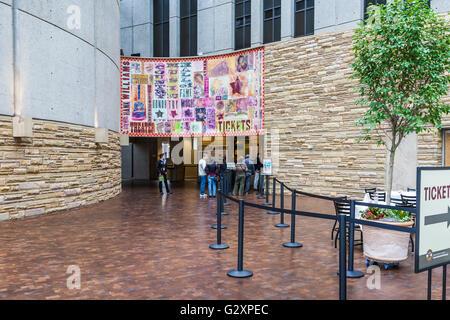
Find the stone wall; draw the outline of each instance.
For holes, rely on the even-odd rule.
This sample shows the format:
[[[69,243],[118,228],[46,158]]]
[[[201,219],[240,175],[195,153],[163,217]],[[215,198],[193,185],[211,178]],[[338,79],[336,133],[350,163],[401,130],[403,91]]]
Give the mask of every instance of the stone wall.
[[[121,160],[119,134],[109,130],[109,143],[97,146],[95,142],[95,129],[91,127],[33,119],[33,139],[13,139],[12,134],[12,118],[8,116],[0,116],[0,221],[38,215],[97,203],[115,196],[121,192]]]
[[[289,185],[303,191],[318,193],[325,195],[346,195],[361,198],[365,187],[377,187],[384,190],[386,171],[386,152],[384,147],[377,146],[375,142],[356,143],[360,137],[360,127],[355,127],[355,120],[363,114],[366,109],[354,104],[359,97],[357,80],[351,79],[352,69],[350,64],[353,60],[352,41],[353,30],[335,33],[297,38],[265,45],[265,125],[268,135],[267,154],[273,158],[275,174]],[[440,135],[423,134],[418,136],[418,165],[441,165],[442,152]],[[270,134],[279,131],[279,143],[275,143]],[[279,156],[277,164],[277,148]],[[450,125],[448,119],[445,124]]]

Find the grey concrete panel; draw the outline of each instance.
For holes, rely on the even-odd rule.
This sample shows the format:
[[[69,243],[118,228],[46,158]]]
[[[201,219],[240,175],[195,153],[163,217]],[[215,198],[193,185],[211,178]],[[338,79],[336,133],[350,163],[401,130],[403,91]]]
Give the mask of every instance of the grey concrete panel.
[[[137,26],[136,25],[133,29],[134,44],[133,53],[140,53],[142,57],[149,57],[153,55],[153,48],[151,39],[153,38],[153,32],[152,25],[149,23],[146,24]]]
[[[148,23],[153,21],[153,13],[152,9],[153,5],[151,0],[134,0],[133,11],[133,23],[135,26],[138,25]]]
[[[395,160],[394,164],[393,185],[393,190],[406,190],[408,187],[413,188],[416,184],[417,151],[417,135],[414,133],[407,135],[399,146],[396,152]],[[387,160],[389,157],[387,155]]]
[[[314,18],[314,22],[315,30],[317,30],[335,25],[336,21],[336,12],[335,0],[316,0],[315,3]]]
[[[0,3],[0,37],[2,45],[0,45],[0,77],[1,81],[0,90],[0,114],[7,115],[13,115],[14,112],[13,103],[14,80],[13,75],[13,61],[12,38],[12,11],[10,6]]]
[[[120,129],[120,83],[119,79],[120,75],[120,71],[115,66],[112,61],[100,52],[97,51],[96,58],[96,97],[95,99],[97,107],[98,127],[105,128],[118,132]]]
[[[234,15],[234,4],[229,1],[226,3],[221,5],[214,8],[214,19],[215,27],[214,25],[215,32],[214,37],[215,47],[215,51],[226,50],[230,51],[234,50],[234,23],[233,19]]]
[[[252,0],[251,13],[251,45],[254,46],[258,46],[263,44],[263,0]]]
[[[120,27],[123,28],[129,27],[133,25],[133,4],[134,0],[121,0],[120,3]]]
[[[362,4],[362,0],[336,0],[335,4],[336,6],[336,25],[344,24],[349,22],[358,21],[362,19],[362,11],[363,13]]]
[[[198,23],[197,36],[198,41],[197,46],[198,53],[208,54],[209,53],[214,52],[214,8],[210,8],[198,11],[197,22]]]
[[[21,97],[19,105],[23,116],[74,123],[93,126],[94,122],[94,88],[93,84],[94,74],[94,47],[65,31],[32,16],[19,12],[19,46],[20,54],[19,59],[21,74]]]
[[[132,47],[133,41],[132,36],[133,38],[133,27],[128,27],[120,30],[121,35],[121,39],[120,41],[121,45],[121,49],[123,49],[125,57],[126,56],[130,56],[133,52],[132,53],[133,48]]]
[[[169,55],[172,57],[179,57],[180,55],[180,21],[179,17],[171,17],[169,20]]]
[[[431,7],[438,12],[441,13],[449,12],[450,10],[450,1],[448,0],[431,0]]]
[[[294,35],[294,2],[291,0],[281,0],[281,38],[282,40],[292,38]]]
[[[212,8],[215,5],[214,0],[199,0],[197,6],[198,11],[208,8]]]
[[[119,25],[120,17],[120,11],[116,0],[95,0],[96,7],[95,10],[96,15],[95,20],[95,24],[96,44],[98,49],[102,51],[107,55],[119,66],[120,62],[120,29]]]
[[[17,5],[19,9],[55,25],[79,37],[92,44],[94,43],[94,18],[93,14],[94,10],[94,1],[76,0],[17,0]],[[79,29],[73,27],[73,25],[69,23],[73,13],[67,11],[71,6],[75,6],[79,8],[80,18],[80,24]],[[95,0],[99,2],[104,0]]]

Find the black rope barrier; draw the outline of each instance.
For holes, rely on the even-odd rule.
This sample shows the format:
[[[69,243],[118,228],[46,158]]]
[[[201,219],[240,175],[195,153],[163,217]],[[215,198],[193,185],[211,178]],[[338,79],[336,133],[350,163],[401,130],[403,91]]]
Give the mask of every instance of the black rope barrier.
[[[355,218],[355,205],[402,210],[412,213],[416,212],[415,208],[407,207],[403,208],[375,203],[368,203],[351,200],[316,195],[291,189],[287,187],[275,177],[273,177],[273,197],[272,206],[257,204],[234,198],[226,194],[225,187],[219,187],[218,194],[217,226],[224,227],[221,222],[223,202],[227,199],[233,202],[239,203],[238,248],[237,268],[228,272],[227,275],[238,278],[251,277],[254,273],[243,269],[244,224],[244,210],[245,206],[263,210],[269,210],[268,213],[275,214],[281,213],[281,222],[275,226],[290,226],[284,223],[284,214],[291,214],[291,236],[290,241],[283,244],[286,247],[301,247],[302,244],[295,242],[295,215],[338,221],[339,225],[339,269],[338,273],[339,277],[339,299],[344,300],[347,298],[347,278],[354,278],[364,276],[362,272],[354,270],[354,232],[355,224],[371,226],[378,228],[396,231],[405,232],[412,234],[416,233],[416,227],[405,227],[382,223],[371,220],[363,220]],[[321,199],[334,201],[339,200],[350,204],[350,215],[341,214],[339,215],[334,215],[303,211],[296,210],[296,199],[297,195],[304,195]],[[291,209],[284,209],[284,189],[292,190],[292,204]],[[275,207],[276,182],[280,183],[280,208]],[[221,243],[221,228],[217,228],[217,244],[210,245],[211,248],[216,245],[228,246]],[[428,296],[431,300],[431,269],[428,274]],[[266,175],[266,204],[268,199],[269,177]],[[443,285],[442,296],[444,300],[446,296],[446,286]],[[446,266],[444,266],[443,280],[446,281]],[[347,240],[349,241],[348,264],[347,263]],[[347,227],[348,229],[348,240],[347,238]]]

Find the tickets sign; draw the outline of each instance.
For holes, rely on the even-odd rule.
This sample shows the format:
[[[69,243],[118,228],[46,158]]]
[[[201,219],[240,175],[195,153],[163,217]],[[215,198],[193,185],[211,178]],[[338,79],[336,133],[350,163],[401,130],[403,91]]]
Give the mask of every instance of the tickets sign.
[[[416,226],[417,224],[415,271],[420,272],[450,263],[450,167],[428,168],[418,168],[417,173],[417,179],[418,185]]]

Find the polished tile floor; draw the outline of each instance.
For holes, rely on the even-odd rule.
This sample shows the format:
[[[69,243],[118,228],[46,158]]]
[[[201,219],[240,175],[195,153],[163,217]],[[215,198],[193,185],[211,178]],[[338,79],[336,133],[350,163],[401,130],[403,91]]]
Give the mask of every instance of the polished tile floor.
[[[332,221],[301,217],[296,220],[297,239],[305,246],[295,249],[284,248],[281,244],[289,240],[290,228],[274,228],[281,218],[256,209],[245,209],[245,227],[244,268],[255,272],[252,278],[238,279],[228,277],[225,272],[236,267],[237,249],[237,205],[226,206],[229,215],[223,217],[223,223],[229,227],[223,231],[223,242],[230,245],[229,249],[221,251],[210,250],[208,246],[216,241],[216,232],[211,227],[216,221],[216,200],[199,199],[196,181],[174,184],[174,195],[160,196],[156,185],[141,185],[125,186],[121,195],[100,204],[60,213],[17,221],[0,223],[0,299],[338,299],[338,253],[329,237]],[[414,274],[413,269],[413,257],[411,253],[409,259],[400,265],[399,269],[381,270],[381,289],[369,290],[366,284],[368,277],[348,280],[348,299],[426,299],[427,274]],[[299,196],[296,208],[324,213],[334,213],[332,203]],[[68,267],[72,265],[79,266],[81,274],[80,289],[67,289]],[[441,298],[441,270],[434,272],[433,298]],[[355,268],[365,272],[366,268],[361,249],[357,247],[355,254]],[[250,194],[247,199],[259,203],[265,202]],[[286,208],[291,203],[286,194]]]

